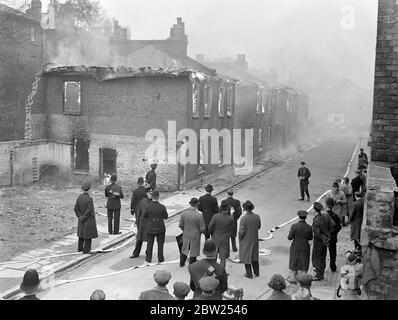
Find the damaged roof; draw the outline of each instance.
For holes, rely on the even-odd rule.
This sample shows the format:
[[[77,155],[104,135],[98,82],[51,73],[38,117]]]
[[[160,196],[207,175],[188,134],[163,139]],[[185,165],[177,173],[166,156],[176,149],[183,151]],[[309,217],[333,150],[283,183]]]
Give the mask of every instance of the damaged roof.
[[[43,74],[88,75],[93,77],[99,81],[105,81],[123,78],[146,77],[163,77],[174,78],[189,77],[191,81],[197,80],[198,81],[210,80],[215,81],[221,81],[234,83],[238,81],[238,80],[216,74],[214,75],[210,75],[187,68],[179,68],[169,69],[146,67],[137,68],[120,66],[121,67],[110,67],[88,66],[80,65],[82,66],[56,66],[50,65],[43,69]]]

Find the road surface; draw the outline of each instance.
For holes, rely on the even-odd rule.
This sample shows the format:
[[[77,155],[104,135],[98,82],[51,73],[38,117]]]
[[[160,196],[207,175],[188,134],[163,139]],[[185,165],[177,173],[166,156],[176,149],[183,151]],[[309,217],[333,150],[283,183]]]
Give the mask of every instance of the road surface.
[[[346,137],[339,140],[331,140],[292,158],[280,166],[274,168],[235,188],[235,196],[242,201],[251,200],[255,206],[254,212],[260,215],[262,223],[259,237],[266,237],[269,229],[295,217],[298,210],[309,208],[313,201],[330,188],[334,180],[344,175],[355,147],[355,142],[353,138]],[[172,284],[177,281],[183,281],[189,284],[189,274],[186,266],[181,268],[177,262],[169,265],[147,267],[130,271],[107,277],[60,285],[39,293],[38,296],[42,299],[73,300],[87,300],[95,289],[102,289],[106,294],[108,299],[137,299],[141,291],[150,289],[154,287],[153,273],[158,269],[168,269],[173,275],[168,287],[172,294]],[[244,277],[244,265],[227,262],[227,271],[229,275],[229,285],[244,289],[244,299],[256,299],[268,289],[267,283],[273,274],[278,273],[287,276],[289,271],[288,264],[290,242],[286,238],[291,225],[287,225],[275,232],[273,239],[266,241],[260,242],[260,249],[266,249],[271,250],[272,254],[267,256],[260,256],[260,277],[252,280]],[[144,249],[139,258],[129,259],[134,245],[129,246],[113,253],[105,254],[93,259],[63,275],[61,279],[76,279],[115,272],[138,265],[144,264]],[[179,253],[174,237],[182,232],[178,228],[178,216],[167,222],[165,250],[166,261],[171,261],[179,259]],[[309,187],[311,195],[311,202],[299,201],[299,185],[297,177],[297,172],[301,158],[305,160],[312,174]],[[155,243],[153,257],[153,262],[157,262],[157,248]],[[308,223],[312,223],[313,213],[308,217]],[[235,258],[238,254],[231,252],[231,257]],[[218,201],[222,200],[226,196],[219,196]]]

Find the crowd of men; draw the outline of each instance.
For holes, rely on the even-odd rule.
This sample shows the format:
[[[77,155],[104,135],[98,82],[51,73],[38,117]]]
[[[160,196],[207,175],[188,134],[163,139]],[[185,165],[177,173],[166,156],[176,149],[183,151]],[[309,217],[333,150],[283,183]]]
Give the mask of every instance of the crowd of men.
[[[228,275],[226,271],[226,262],[230,255],[230,243],[234,252],[239,251],[239,258],[245,269],[245,277],[252,279],[259,276],[259,239],[258,232],[261,227],[260,216],[253,212],[255,206],[249,201],[244,202],[242,206],[239,200],[235,199],[233,189],[227,192],[228,196],[219,206],[216,197],[212,196],[213,186],[209,184],[205,189],[207,193],[199,198],[192,198],[189,203],[190,207],[180,215],[179,227],[183,233],[177,238],[180,249],[180,266],[184,267],[188,259],[189,267],[190,285],[178,281],[174,285],[174,298],[166,287],[172,276],[168,271],[157,270],[154,275],[156,287],[140,294],[139,300],[167,300],[176,299],[183,300],[193,290],[193,299],[204,300],[221,300],[228,287]],[[367,157],[361,148],[355,179],[350,182],[347,177],[333,181],[332,192],[326,197],[326,210],[320,202],[315,202],[313,207],[316,214],[313,220],[312,226],[306,223],[308,212],[304,210],[298,211],[299,221],[291,226],[287,239],[293,242],[290,248],[289,267],[291,273],[287,281],[300,287],[293,298],[282,291],[286,288],[285,279],[280,275],[274,275],[268,284],[273,291],[270,299],[314,299],[310,291],[311,282],[323,280],[326,267],[326,257],[329,250],[331,271],[336,273],[336,246],[341,228],[350,225],[351,231],[351,238],[354,242],[355,252],[361,252],[360,235],[364,207],[363,198],[366,191],[366,176]],[[130,258],[139,257],[144,242],[147,242],[145,262],[151,263],[155,237],[158,245],[158,262],[164,262],[165,220],[169,217],[166,207],[159,202],[160,194],[156,187],[156,163],[144,177],[139,177],[131,198],[131,214],[135,216],[137,230],[135,247]],[[78,220],[78,251],[90,253],[92,239],[98,237],[93,201],[89,193],[92,184],[87,182],[82,185],[83,193],[79,195],[74,209]],[[104,189],[107,200],[108,230],[109,234],[119,234],[120,209],[121,205],[120,201],[124,196],[121,186],[117,182],[117,175],[111,175],[111,183]],[[20,289],[27,293],[25,299],[37,299],[35,293],[40,281],[36,270],[29,270],[25,275]],[[304,200],[304,193],[310,201],[308,186],[311,173],[302,161],[297,175],[300,182],[300,200]],[[350,271],[343,276],[352,280],[341,284],[341,289],[350,293],[358,289],[358,283],[351,284],[353,278]],[[96,300],[105,300],[105,293],[97,289],[89,299]],[[202,252],[206,258],[196,260],[200,254],[202,233],[206,237]],[[316,273],[315,278],[308,274],[310,259]],[[359,261],[351,257],[347,264]],[[238,235],[239,249],[235,242]],[[312,255],[310,244],[313,240]],[[242,217],[242,207],[245,213]]]

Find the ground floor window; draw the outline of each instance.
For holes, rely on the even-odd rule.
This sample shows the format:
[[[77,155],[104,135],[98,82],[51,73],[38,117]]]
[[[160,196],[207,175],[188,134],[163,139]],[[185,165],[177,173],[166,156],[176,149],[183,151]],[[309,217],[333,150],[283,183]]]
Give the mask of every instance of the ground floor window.
[[[263,132],[262,128],[260,128],[258,134],[258,151],[261,152],[263,151],[262,145],[263,141]]]

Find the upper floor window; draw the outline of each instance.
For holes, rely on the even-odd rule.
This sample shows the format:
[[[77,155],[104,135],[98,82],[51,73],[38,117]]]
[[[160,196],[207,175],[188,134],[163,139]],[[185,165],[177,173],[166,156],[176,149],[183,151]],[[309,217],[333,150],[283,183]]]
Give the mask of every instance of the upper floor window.
[[[231,87],[230,86],[227,90],[227,116],[230,117],[232,116],[233,104],[233,88]]]
[[[37,38],[36,29],[35,27],[31,27],[30,30],[30,38],[31,42],[37,42]]]
[[[81,82],[79,81],[65,81],[64,84],[64,92],[63,96],[64,108],[64,113],[71,114],[81,114]]]
[[[198,118],[199,116],[199,87],[198,83],[193,83],[192,92],[192,114],[193,118]]]
[[[256,114],[258,115],[260,114],[260,110],[261,100],[260,90],[257,90],[256,106]]]
[[[267,102],[268,104],[267,97],[265,90],[262,90],[262,95],[261,95],[262,97],[261,102],[262,100],[261,107],[261,113],[264,114],[265,114],[265,106]]]
[[[204,94],[204,117],[206,118],[210,118],[211,114],[212,95],[212,90],[210,86],[206,85],[205,87]]]
[[[218,102],[218,113],[220,117],[223,117],[224,115],[224,105],[225,89],[224,87],[220,87],[219,91]]]
[[[263,141],[263,131],[261,127],[258,132],[258,151],[261,152],[263,151],[263,145],[262,147]]]

